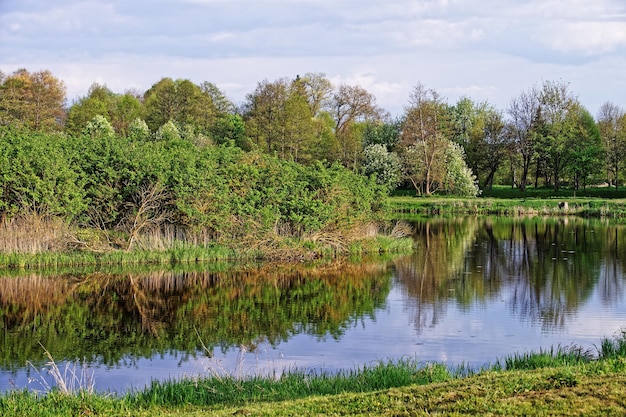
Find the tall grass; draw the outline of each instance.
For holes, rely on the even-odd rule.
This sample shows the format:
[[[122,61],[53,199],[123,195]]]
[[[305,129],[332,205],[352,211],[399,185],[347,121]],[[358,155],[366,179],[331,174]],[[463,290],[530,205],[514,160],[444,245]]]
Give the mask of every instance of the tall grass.
[[[40,371],[31,364],[30,365],[38,376],[34,381],[39,383],[46,394],[54,391],[64,395],[74,396],[80,393],[93,394],[95,391],[95,381],[93,371],[90,371],[87,366],[79,361],[71,362],[67,362],[64,367],[60,368],[48,350],[42,346],[48,359],[46,366],[42,371]],[[50,382],[41,372],[45,372],[53,379]]]

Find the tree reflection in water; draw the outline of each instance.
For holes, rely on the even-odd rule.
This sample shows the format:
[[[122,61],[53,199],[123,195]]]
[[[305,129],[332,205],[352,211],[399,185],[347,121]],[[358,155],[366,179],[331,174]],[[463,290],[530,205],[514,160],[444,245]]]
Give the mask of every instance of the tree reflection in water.
[[[226,271],[173,271],[72,274],[45,276],[34,274],[22,277],[0,278],[0,314],[4,325],[0,335],[0,366],[4,369],[20,369],[29,361],[37,366],[47,361],[41,346],[45,346],[56,360],[83,358],[88,362],[96,362],[113,366],[124,360],[151,357],[156,354],[171,353],[182,356],[211,353],[216,348],[223,351],[235,345],[252,353],[259,343],[276,344],[300,333],[336,338],[365,317],[374,317],[375,311],[383,305],[391,286],[391,271],[387,260],[353,263],[338,261],[316,265],[288,264],[230,268]]]
[[[546,332],[565,326],[568,317],[575,315],[598,285],[606,304],[620,300],[624,292],[624,258],[619,252],[624,245],[623,226],[604,221],[575,218],[513,218],[467,217],[469,218],[420,220],[415,223],[417,248],[413,255],[395,261],[398,279],[403,289],[414,300],[411,304],[413,323],[418,333],[424,328],[435,326],[443,318],[450,302],[463,309],[504,298],[511,311],[521,319],[540,324]]]

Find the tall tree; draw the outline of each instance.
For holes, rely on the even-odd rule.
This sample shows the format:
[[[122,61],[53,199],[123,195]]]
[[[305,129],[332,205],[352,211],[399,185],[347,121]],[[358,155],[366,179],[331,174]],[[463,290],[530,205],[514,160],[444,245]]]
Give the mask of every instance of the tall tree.
[[[257,145],[268,152],[276,152],[282,159],[289,159],[300,162],[311,162],[316,140],[316,124],[311,111],[305,84],[303,78],[297,77],[290,81],[284,78],[271,82],[265,81],[259,84],[254,92],[248,95],[245,115],[250,136]]]
[[[601,107],[599,111],[597,124],[603,144],[605,155],[605,166],[608,184],[613,184],[617,191],[619,184],[619,179],[626,153],[626,113],[624,109],[611,102],[606,102]]]
[[[309,104],[311,114],[316,117],[330,105],[333,89],[332,83],[327,79],[325,73],[306,73],[301,79],[307,96],[307,100]]]
[[[345,166],[356,170],[363,150],[363,144],[362,137],[356,125],[360,122],[364,122],[376,120],[381,120],[384,116],[383,110],[377,107],[375,97],[362,87],[343,84],[339,86],[333,95],[331,101],[331,114],[335,122],[335,133],[340,152],[340,159]]]
[[[571,174],[574,187],[577,191],[582,186],[583,189],[593,180],[597,173],[601,172],[603,164],[603,156],[602,141],[598,127],[590,113],[582,105],[578,105],[572,108],[571,116],[574,126],[573,139],[569,147],[570,157],[570,162],[568,166],[568,170]]]
[[[244,118],[250,137],[257,147],[271,153],[278,150],[284,133],[285,119],[285,104],[289,95],[289,82],[285,77],[272,82],[265,80],[258,83],[254,92],[248,94],[244,112]]]
[[[510,133],[512,137],[514,153],[521,159],[522,171],[520,176],[517,180],[515,174],[513,174],[513,182],[517,182],[519,189],[525,191],[527,186],[531,165],[535,159],[536,148],[535,145],[535,124],[540,104],[539,97],[539,91],[535,86],[521,93],[511,101],[507,110],[510,117]]]
[[[492,188],[495,176],[498,169],[505,160],[509,146],[510,135],[506,128],[502,113],[494,108],[490,108],[483,112],[484,124],[483,130],[484,156],[487,175],[484,181],[484,187],[488,189]]]
[[[450,121],[447,106],[441,99],[437,92],[427,88],[421,84],[417,84],[412,91],[410,98],[410,103],[405,113],[401,139],[402,153],[407,171],[407,177],[418,191],[428,195],[432,194],[443,182],[445,178],[445,154],[448,147],[450,128]]]
[[[555,190],[559,190],[562,172],[569,162],[571,143],[575,136],[576,124],[576,110],[579,105],[577,99],[571,94],[567,83],[546,81],[542,86],[540,94],[540,103],[541,115],[546,124],[546,134],[543,142],[538,149],[547,161]]]
[[[86,96],[82,97],[69,108],[66,124],[66,130],[73,134],[80,134],[87,124],[97,116],[102,116],[110,121],[110,113],[112,105],[114,93],[104,84],[93,83],[90,87]]]
[[[63,126],[65,115],[64,107],[66,90],[63,82],[53,76],[51,72],[46,70],[31,73],[24,69],[20,69],[4,79],[0,87],[0,124],[7,125],[12,124],[25,127],[37,131],[59,131]]]

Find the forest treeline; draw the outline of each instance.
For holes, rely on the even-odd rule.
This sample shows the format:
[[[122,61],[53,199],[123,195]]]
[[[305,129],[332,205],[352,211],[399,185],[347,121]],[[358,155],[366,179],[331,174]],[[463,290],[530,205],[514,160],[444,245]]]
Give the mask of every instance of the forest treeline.
[[[376,104],[376,98],[361,86],[342,84],[335,87],[323,73],[309,73],[293,78],[261,81],[242,103],[235,104],[213,83],[194,84],[191,80],[163,78],[146,91],[111,92],[105,85],[93,84],[86,95],[67,107],[64,83],[47,71],[31,72],[19,70],[10,75],[0,74],[0,125],[17,127],[39,132],[57,132],[72,136],[83,135],[97,116],[103,117],[118,136],[131,138],[139,134],[153,140],[171,133],[198,146],[231,144],[245,151],[256,151],[306,165],[321,161],[340,164],[359,174],[375,174],[378,183],[390,189],[403,185],[426,195],[437,192],[469,196],[495,184],[513,185],[523,190],[529,185],[538,186],[582,188],[594,184],[620,185],[623,180],[623,168],[626,151],[626,118],[624,109],[614,103],[606,102],[594,118],[563,81],[547,81],[531,87],[512,98],[506,109],[499,109],[486,102],[477,102],[466,96],[451,105],[434,90],[418,84],[413,88],[403,114],[395,119]]]
[[[426,196],[435,193],[474,196],[498,183],[525,189],[530,185],[581,188],[594,184],[621,185],[626,148],[626,116],[622,107],[606,102],[595,119],[562,81],[547,81],[521,92],[505,110],[466,97],[451,105],[434,90],[417,83],[401,117],[393,118],[376,104],[375,96],[357,85],[333,85],[323,73],[261,81],[242,103],[234,104],[214,83],[163,78],[146,91],[113,92],[104,85],[93,84],[85,96],[68,106],[64,83],[48,71],[31,72],[22,69],[10,74],[0,73],[0,174],[2,178],[0,213],[7,219],[23,211],[51,215],[99,229],[124,231],[129,247],[139,233],[158,225],[176,225],[211,236],[255,234],[270,230],[279,235],[299,236],[365,221],[382,205],[383,195],[402,185]]]

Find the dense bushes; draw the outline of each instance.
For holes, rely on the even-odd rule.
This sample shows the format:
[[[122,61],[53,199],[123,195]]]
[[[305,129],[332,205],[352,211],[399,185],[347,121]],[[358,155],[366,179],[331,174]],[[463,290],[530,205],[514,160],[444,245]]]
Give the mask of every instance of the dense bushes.
[[[385,190],[370,179],[355,174],[336,164],[328,165],[321,162],[306,166],[254,151],[248,152],[230,145],[198,145],[177,135],[162,135],[157,138],[120,137],[103,128],[86,130],[82,135],[70,136],[59,134],[36,133],[0,126],[0,169],[3,187],[0,196],[0,212],[5,219],[32,212],[45,216],[59,217],[72,224],[118,233],[129,247],[140,233],[174,227],[188,234],[202,233],[216,240],[248,237],[262,239],[278,236],[295,237],[321,232],[344,231],[370,220],[381,207]]]

